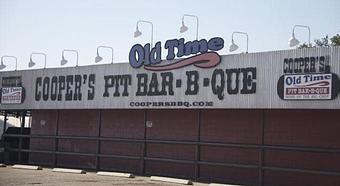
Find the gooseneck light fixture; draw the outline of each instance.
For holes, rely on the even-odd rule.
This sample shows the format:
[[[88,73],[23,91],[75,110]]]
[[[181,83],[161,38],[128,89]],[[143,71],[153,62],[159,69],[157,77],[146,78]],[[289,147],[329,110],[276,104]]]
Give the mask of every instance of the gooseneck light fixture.
[[[34,52],[30,54],[30,60],[28,64],[29,69],[30,68],[32,67],[37,63],[34,62],[32,57],[34,56],[32,55],[43,55],[44,57],[44,69],[46,69],[46,59],[47,57],[45,53],[38,52]]]
[[[111,50],[111,64],[113,64],[113,59],[114,51],[112,47],[106,46],[98,46],[97,49],[97,56],[95,57],[95,61],[96,63],[100,62],[103,58],[99,55],[99,49],[102,48],[106,48]]]
[[[142,20],[138,20],[136,24],[136,31],[134,32],[134,36],[135,38],[141,36],[142,34],[142,33],[139,29],[139,24],[142,23],[146,23],[151,25],[151,41],[150,45],[152,48],[153,44],[153,23],[149,21]]]
[[[198,16],[186,14],[185,13],[182,17],[182,24],[180,28],[180,33],[183,33],[187,31],[188,29],[188,28],[184,23],[184,18],[187,17],[192,17],[196,19],[196,40],[198,40],[198,35],[199,21]]]
[[[248,53],[248,47],[249,41],[248,34],[246,32],[242,32],[236,31],[237,32],[233,32],[232,35],[232,39],[231,43],[229,47],[229,52],[230,52],[236,51],[239,47],[236,43],[235,45],[234,38],[234,34],[241,34],[246,36],[246,53]]]
[[[78,67],[78,60],[79,54],[77,50],[73,50],[65,49],[62,51],[62,57],[61,64],[62,66],[66,64],[66,63],[69,61],[65,59],[64,54],[66,52],[72,52],[76,54],[76,67]]]
[[[13,56],[9,56],[5,55],[6,56],[2,56],[1,59],[0,70],[2,70],[7,67],[6,66],[4,63],[4,58],[11,58],[15,59],[15,72],[17,69],[17,57]]]
[[[309,46],[311,45],[310,38],[311,33],[310,28],[309,26],[301,25],[294,25],[292,33],[292,36],[288,41],[289,46],[292,47],[296,46],[300,43],[298,39],[296,39],[295,34],[295,28],[297,27],[304,28],[308,30],[308,34],[309,40],[308,39]]]

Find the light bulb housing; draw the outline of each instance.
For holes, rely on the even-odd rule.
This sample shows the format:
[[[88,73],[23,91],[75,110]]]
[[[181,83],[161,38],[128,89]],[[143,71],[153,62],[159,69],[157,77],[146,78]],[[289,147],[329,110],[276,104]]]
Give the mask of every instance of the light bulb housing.
[[[134,33],[134,36],[135,38],[141,36],[142,34],[142,32],[138,30],[138,27]]]
[[[31,57],[30,60],[28,64],[29,69],[30,68],[34,66],[35,64],[32,59]]]
[[[183,21],[182,22],[182,26],[180,28],[180,33],[183,33],[186,32],[188,29],[187,25],[186,27]]]
[[[292,47],[296,46],[300,43],[299,40],[296,39],[294,33],[290,39],[289,39],[288,43],[290,47]]]
[[[95,58],[95,62],[97,63],[103,60],[104,59],[100,56],[98,54]]]
[[[231,52],[235,51],[239,48],[238,45],[235,44],[233,40],[232,41],[232,42],[229,47],[229,52]]]
[[[69,61],[65,59],[63,55],[62,57],[61,64],[62,66],[66,64],[66,63]]]

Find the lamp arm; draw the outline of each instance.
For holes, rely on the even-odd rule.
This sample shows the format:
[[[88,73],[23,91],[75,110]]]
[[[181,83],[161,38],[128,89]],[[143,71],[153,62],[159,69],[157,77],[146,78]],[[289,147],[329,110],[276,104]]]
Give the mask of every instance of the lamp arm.
[[[47,55],[45,53],[39,52],[32,52],[30,55],[30,59],[32,59],[33,54],[39,55],[43,55],[44,57],[44,69],[46,69],[46,67]]]
[[[14,58],[15,60],[16,65],[15,66],[15,71],[17,71],[17,57],[13,56],[4,55],[6,56],[2,56],[1,59],[1,64],[3,64],[3,59],[6,57],[10,58]]]
[[[72,52],[76,53],[76,67],[78,67],[78,60],[79,54],[77,50],[73,50],[65,49],[62,51],[62,57],[64,57],[64,53],[65,51]]]
[[[188,14],[184,14],[182,17],[182,22],[184,22],[184,18],[187,17],[192,17],[196,19],[196,40],[198,40],[198,36],[199,24],[199,20],[198,16]]]
[[[107,48],[111,50],[111,63],[113,63],[114,49],[112,47],[106,46],[98,46],[97,49],[97,55],[99,55],[99,48]]]
[[[246,53],[248,53],[249,38],[247,33],[246,32],[242,32],[236,31],[232,33],[232,42],[233,40],[234,34],[242,34],[246,36],[246,43],[247,41],[246,45],[247,43],[246,48]]]
[[[78,51],[74,51],[76,52],[76,61],[77,59],[76,67],[78,67],[78,59],[79,55]]]
[[[293,33],[292,33],[294,36],[295,30],[296,27],[305,28],[308,30],[308,39],[309,37],[308,41],[310,46],[311,44],[310,39],[311,35],[311,31],[309,26],[303,25],[294,25],[293,29]]]
[[[149,21],[142,20],[138,20],[137,22],[136,29],[138,30],[139,23],[144,22],[142,23],[147,23],[151,25],[151,43],[150,43],[152,48],[153,44],[153,23]]]

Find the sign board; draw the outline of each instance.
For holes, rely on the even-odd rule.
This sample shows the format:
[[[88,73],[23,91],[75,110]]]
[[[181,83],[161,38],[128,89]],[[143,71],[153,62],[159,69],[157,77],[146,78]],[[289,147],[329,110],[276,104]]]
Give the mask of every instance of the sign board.
[[[321,100],[326,99],[331,99],[332,78],[332,74],[305,74],[301,75],[285,75],[284,78],[284,99],[287,100],[295,100],[299,99],[304,100],[304,99],[309,100],[316,99]]]
[[[5,87],[1,89],[1,104],[20,104],[22,100],[22,87]]]

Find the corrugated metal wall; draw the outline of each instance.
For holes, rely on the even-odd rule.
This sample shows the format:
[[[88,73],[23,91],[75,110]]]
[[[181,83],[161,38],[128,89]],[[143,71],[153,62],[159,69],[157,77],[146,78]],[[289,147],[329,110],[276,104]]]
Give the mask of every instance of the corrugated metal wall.
[[[318,58],[323,57],[329,59],[330,73],[334,73],[340,76],[340,47],[317,47],[313,48],[241,54],[225,55],[221,57],[221,62],[217,67],[206,69],[201,69],[193,66],[167,71],[173,75],[172,83],[174,95],[151,95],[137,96],[138,80],[137,75],[142,73],[148,75],[148,80],[147,84],[151,83],[152,73],[157,73],[158,88],[161,89],[161,81],[160,72],[148,71],[142,68],[138,69],[134,69],[127,63],[95,65],[63,68],[28,70],[22,70],[7,72],[0,72],[0,77],[15,76],[21,76],[23,86],[26,90],[26,100],[21,104],[0,104],[0,110],[21,109],[105,109],[143,109],[160,108],[187,109],[183,106],[131,106],[131,103],[150,102],[175,102],[179,101],[191,103],[197,101],[204,101],[213,102],[213,106],[202,106],[190,107],[197,109],[210,109],[214,108],[229,109],[256,109],[260,108],[267,109],[273,108],[280,109],[340,109],[340,98],[338,97],[333,100],[281,100],[277,92],[277,86],[279,78],[284,75],[283,68],[285,59],[312,58]],[[240,69],[243,68],[256,68],[256,92],[251,94],[241,94],[238,90],[237,94],[229,94],[226,87],[230,84],[233,88],[236,87],[236,75],[233,73],[229,83],[225,80],[223,92],[224,97],[221,101],[213,92],[212,87],[212,82],[214,70],[219,69],[227,79],[226,69]],[[56,78],[69,76],[72,80],[76,74],[82,79],[81,88],[82,100],[65,100],[66,89],[60,89],[61,95],[61,101],[51,99],[51,95],[47,94],[47,99],[36,100],[35,97],[36,92],[44,93],[42,83],[36,91],[37,77],[41,77],[43,81],[46,77],[46,92],[51,92],[57,90],[56,85],[52,86],[52,78]],[[131,83],[128,87],[129,96],[113,96],[114,90],[113,84],[109,91],[109,97],[103,96],[105,91],[105,76],[124,75],[122,74],[131,75]],[[187,71],[197,71],[198,75],[198,92],[194,95],[186,95],[187,85]],[[95,74],[93,85],[95,89],[93,100],[88,98],[88,92],[93,91],[89,86],[89,74]],[[70,81],[67,85],[69,90],[74,92],[76,82]],[[240,73],[240,78],[238,84],[241,88],[243,85],[242,73]],[[182,87],[176,87],[176,80],[181,80]],[[204,79],[208,80],[210,86],[204,86]],[[120,95],[122,94],[123,88],[122,82],[120,85]],[[216,81],[217,86],[221,81],[219,75]],[[334,82],[338,88],[340,86],[339,82]],[[170,63],[166,61],[162,63]]]

